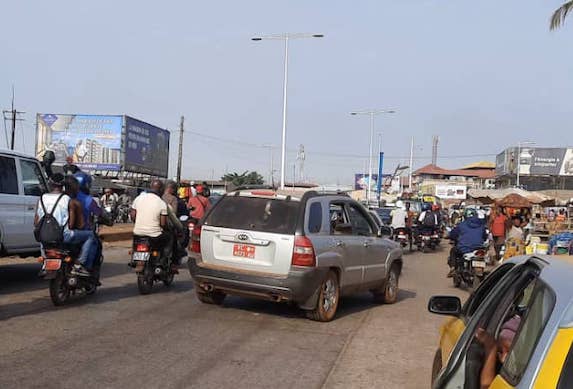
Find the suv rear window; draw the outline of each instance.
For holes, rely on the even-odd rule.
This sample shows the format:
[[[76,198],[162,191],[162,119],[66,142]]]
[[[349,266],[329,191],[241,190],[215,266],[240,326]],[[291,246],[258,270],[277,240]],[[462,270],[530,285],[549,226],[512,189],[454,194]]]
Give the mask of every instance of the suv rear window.
[[[236,229],[258,231],[282,234],[294,234],[296,229],[296,225],[299,212],[300,202],[264,198],[250,197],[229,196],[220,200],[205,221],[205,225]]]

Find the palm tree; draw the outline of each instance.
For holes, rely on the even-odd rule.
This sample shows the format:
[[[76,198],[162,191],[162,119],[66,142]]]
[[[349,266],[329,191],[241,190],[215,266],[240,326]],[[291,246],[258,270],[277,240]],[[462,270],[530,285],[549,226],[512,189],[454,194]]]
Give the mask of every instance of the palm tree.
[[[259,174],[255,171],[250,172],[246,171],[240,174],[236,172],[232,173],[225,174],[221,179],[230,183],[234,186],[237,187],[245,185],[260,185],[264,183],[264,178]]]
[[[571,0],[566,2],[559,8],[554,12],[551,18],[550,25],[550,30],[554,30],[560,27],[564,24],[566,17],[568,16],[569,12],[573,10],[573,0]]]

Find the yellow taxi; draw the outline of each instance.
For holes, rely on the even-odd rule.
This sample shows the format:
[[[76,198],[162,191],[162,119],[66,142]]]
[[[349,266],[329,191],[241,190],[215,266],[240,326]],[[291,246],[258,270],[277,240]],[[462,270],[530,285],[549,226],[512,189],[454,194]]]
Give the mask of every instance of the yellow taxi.
[[[432,377],[432,388],[555,388],[560,389],[573,388],[573,260],[568,257],[524,256],[504,263],[487,277],[463,306],[459,298],[452,296],[432,296],[427,307],[432,313],[452,316],[442,325],[439,347],[435,356]]]

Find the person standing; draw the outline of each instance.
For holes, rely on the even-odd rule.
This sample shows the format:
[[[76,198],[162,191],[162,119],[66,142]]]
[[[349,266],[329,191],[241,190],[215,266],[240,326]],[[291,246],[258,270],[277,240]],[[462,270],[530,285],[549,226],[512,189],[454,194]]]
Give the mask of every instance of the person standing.
[[[499,262],[500,258],[500,252],[502,247],[505,243],[506,236],[507,230],[508,219],[505,215],[502,208],[500,206],[491,216],[490,223],[489,227],[493,237],[494,242],[494,247],[496,254],[496,258]]]

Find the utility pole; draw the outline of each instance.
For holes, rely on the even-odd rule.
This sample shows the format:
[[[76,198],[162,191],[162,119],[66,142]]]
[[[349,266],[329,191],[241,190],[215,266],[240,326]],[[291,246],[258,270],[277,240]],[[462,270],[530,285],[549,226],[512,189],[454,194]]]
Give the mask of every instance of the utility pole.
[[[179,139],[178,154],[177,175],[177,182],[180,183],[181,181],[181,174],[182,156],[183,144],[184,122],[184,116],[181,116],[180,127]]]
[[[305,152],[304,145],[300,144],[302,145],[299,145],[299,150],[297,156],[297,160],[299,163],[299,180],[301,183],[304,182],[304,170],[305,156]]]
[[[26,113],[22,112],[16,110],[14,106],[15,101],[15,97],[14,86],[12,86],[12,95],[11,110],[3,110],[4,121],[9,120],[11,121],[11,134],[10,149],[14,151],[15,144],[15,140],[16,122],[25,120],[17,116]],[[6,139],[7,147],[8,145],[8,139]],[[7,114],[11,114],[8,118]]]
[[[411,142],[410,156],[409,171],[409,175],[408,179],[409,185],[409,189],[410,193],[413,193],[412,181],[413,165],[414,142],[414,138],[412,135]]]

